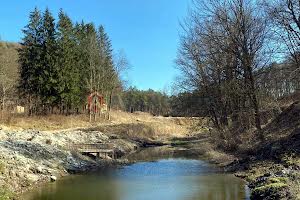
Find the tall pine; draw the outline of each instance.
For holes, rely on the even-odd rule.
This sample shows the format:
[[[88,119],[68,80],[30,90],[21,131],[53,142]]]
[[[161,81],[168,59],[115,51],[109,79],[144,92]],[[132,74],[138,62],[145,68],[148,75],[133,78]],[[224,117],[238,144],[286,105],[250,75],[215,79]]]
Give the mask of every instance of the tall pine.
[[[54,106],[58,104],[59,99],[58,88],[58,68],[57,64],[58,54],[58,48],[56,40],[57,34],[56,32],[54,18],[47,7],[43,15],[42,26],[42,61],[43,67],[40,74],[39,79],[42,86],[41,91],[42,102],[46,112],[47,112],[49,108],[53,108]]]
[[[104,93],[109,106],[109,111],[111,104],[113,91],[117,85],[118,79],[117,73],[114,66],[113,57],[112,55],[113,51],[110,39],[105,31],[103,26],[102,25],[98,28],[97,37],[97,41],[99,53],[100,60],[99,67],[99,83],[102,93]]]
[[[59,56],[58,60],[59,74],[59,94],[61,103],[63,110],[68,110],[74,108],[78,108],[80,101],[80,67],[78,63],[78,59],[76,57],[78,54],[76,46],[75,34],[72,22],[70,18],[60,9],[59,15],[59,19],[57,28],[58,30],[58,44],[59,48],[58,52]]]
[[[24,35],[24,37],[21,42],[22,46],[19,50],[20,75],[19,84],[19,93],[28,100],[29,110],[29,114],[32,114],[37,107],[40,97],[41,85],[39,76],[42,71],[42,24],[41,13],[36,7],[33,12],[30,13],[28,25],[22,30]]]

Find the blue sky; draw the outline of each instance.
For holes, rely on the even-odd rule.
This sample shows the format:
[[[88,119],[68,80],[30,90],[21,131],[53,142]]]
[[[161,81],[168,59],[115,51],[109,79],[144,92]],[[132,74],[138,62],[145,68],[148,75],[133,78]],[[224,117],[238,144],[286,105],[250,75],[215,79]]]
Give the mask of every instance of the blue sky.
[[[47,6],[56,18],[60,7],[75,21],[95,22],[95,25],[103,24],[111,39],[115,50],[123,49],[132,66],[128,73],[129,80],[129,84],[136,86],[140,89],[146,89],[151,88],[157,90],[161,90],[168,86],[170,86],[177,73],[174,67],[174,60],[176,56],[179,40],[179,33],[180,29],[179,22],[186,16],[191,0],[75,0],[27,0],[25,1],[13,0],[1,2],[0,21],[0,36],[2,40],[18,42],[22,39],[21,29],[27,24],[29,12],[36,6],[43,11]]]

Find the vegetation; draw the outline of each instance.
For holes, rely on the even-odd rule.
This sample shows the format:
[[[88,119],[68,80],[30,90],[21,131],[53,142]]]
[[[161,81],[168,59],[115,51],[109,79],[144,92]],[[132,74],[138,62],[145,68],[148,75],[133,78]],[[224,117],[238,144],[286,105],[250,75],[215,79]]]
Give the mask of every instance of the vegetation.
[[[10,191],[5,188],[0,188],[0,200],[9,200],[14,198],[14,196]]]
[[[29,114],[49,113],[58,110],[62,113],[76,112],[85,106],[88,94],[92,92],[97,92],[103,95],[109,103],[113,92],[115,88],[119,87],[121,83],[117,69],[116,63],[113,59],[113,52],[110,40],[102,25],[98,29],[91,23],[73,23],[66,13],[65,14],[61,9],[57,25],[54,18],[47,8],[43,14],[36,8],[30,15],[29,24],[23,29],[24,37],[22,41],[22,46],[19,50],[20,76],[18,89],[23,98],[29,106]]]
[[[253,127],[260,131],[263,123],[261,113],[265,110],[278,109],[277,99],[286,95],[290,95],[299,89],[299,80],[295,76],[300,66],[295,58],[295,52],[284,52],[286,59],[279,63],[274,62],[279,52],[274,53],[275,46],[268,45],[274,40],[272,29],[269,25],[274,9],[268,6],[262,7],[254,1],[248,0],[222,0],[217,2],[209,1],[195,1],[194,8],[187,19],[182,24],[184,31],[181,37],[181,45],[179,49],[176,63],[182,73],[181,81],[177,86],[185,91],[177,97],[185,100],[192,111],[192,115],[205,115],[210,117],[216,127],[220,130],[229,127],[242,132]],[[278,16],[278,18],[285,17],[298,34],[299,28],[290,16]],[[298,9],[299,5],[293,1],[285,1],[291,3],[294,9]],[[282,4],[277,1],[276,7],[286,6],[288,10],[289,4]],[[285,31],[279,24],[279,28],[285,37]],[[288,47],[295,42],[283,43]],[[269,16],[265,15],[265,10],[269,11]],[[193,107],[201,107],[201,109],[193,109]],[[178,110],[178,105],[174,107]]]
[[[293,187],[299,183],[298,164],[300,150],[299,141],[299,119],[300,65],[299,61],[300,33],[300,5],[298,0],[259,1],[249,0],[196,0],[188,16],[182,23],[181,42],[176,60],[177,68],[181,71],[181,75],[176,84],[180,92],[178,96],[174,96],[170,104],[173,112],[177,115],[209,117],[215,130],[211,131],[211,141],[217,148],[235,155],[241,160],[235,164],[247,172],[246,178],[252,175],[252,171],[268,169],[261,174],[257,173],[250,182],[252,191],[251,198],[256,199],[295,199],[300,190]],[[283,155],[294,155],[282,159]],[[281,166],[276,169],[275,164]]]
[[[104,96],[109,109],[114,108],[133,113],[138,111],[147,112],[153,115],[194,117],[208,117],[215,130],[203,126],[207,133],[209,147],[229,151],[246,160],[239,163],[246,169],[253,168],[254,163],[260,165],[267,160],[264,172],[259,165],[249,180],[251,186],[253,182],[252,198],[257,199],[277,199],[290,197],[287,191],[293,183],[299,183],[299,151],[300,104],[296,102],[300,100],[300,5],[298,0],[264,0],[260,1],[250,0],[195,0],[189,16],[181,23],[183,30],[176,60],[176,64],[181,73],[176,84],[179,93],[172,96],[149,89],[145,91],[132,87],[126,90],[122,86],[121,72],[130,65],[123,54],[115,55],[110,39],[103,26],[96,27],[93,23],[73,22],[62,9],[56,21],[48,9],[42,12],[36,8],[30,15],[28,24],[23,30],[24,36],[21,44],[0,43],[0,94],[2,111],[8,110],[14,101],[16,105],[27,105],[29,114],[49,114],[44,118],[36,117],[36,127],[45,126],[49,129],[73,126],[74,120],[77,116],[84,127],[90,125],[85,116],[80,115],[68,117],[50,115],[51,112],[65,114],[85,112],[87,95],[96,91]],[[162,122],[148,122],[152,126],[144,126],[138,123],[142,115],[137,115],[132,125],[120,125],[120,132],[130,135],[139,134],[154,136]],[[8,118],[7,124],[26,124],[31,128],[34,124],[25,120],[21,121],[17,118]],[[172,144],[176,146],[187,145],[186,141],[175,139]],[[121,112],[116,111],[115,117],[121,118]],[[5,169],[0,162],[0,173]],[[43,120],[52,121],[54,124],[47,124]],[[278,169],[273,166],[274,162],[279,165]],[[104,127],[103,131],[108,131],[110,127]],[[273,173],[266,173],[269,169]],[[168,126],[169,131],[174,131]]]
[[[142,91],[132,87],[125,91],[123,95],[124,103],[125,110],[129,112],[141,111],[142,112],[148,112],[154,115],[168,115],[170,111],[169,108],[169,98],[166,94],[149,89],[148,91]]]
[[[17,99],[19,99],[14,96],[13,95],[15,90],[14,89],[15,84],[18,79],[18,62],[17,64],[18,57],[17,50],[20,46],[20,45],[13,43],[0,42],[0,91],[1,107],[0,105],[2,111],[10,107],[11,105],[12,104],[8,101],[12,99],[16,101]]]

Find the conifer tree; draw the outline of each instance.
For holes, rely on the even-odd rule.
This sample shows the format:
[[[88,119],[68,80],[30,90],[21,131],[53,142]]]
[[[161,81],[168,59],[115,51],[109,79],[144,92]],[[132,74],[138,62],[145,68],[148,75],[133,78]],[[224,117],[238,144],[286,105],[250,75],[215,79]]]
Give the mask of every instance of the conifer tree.
[[[114,77],[115,77],[113,64],[112,53],[113,52],[111,42],[106,32],[105,31],[103,26],[101,25],[98,30],[97,35],[97,39],[99,55],[99,61],[100,59],[98,72],[99,74],[99,82],[100,80],[99,86],[100,90],[104,93],[109,91],[111,87],[110,87],[112,82],[114,82]]]
[[[58,103],[58,96],[59,98],[58,91],[58,71],[57,60],[58,56],[57,52],[58,48],[56,40],[57,34],[56,32],[54,19],[48,8],[47,8],[43,14],[42,29],[42,68],[40,76],[39,75],[40,81],[41,86],[42,84],[41,94],[43,106],[46,106],[47,108],[51,108]]]
[[[76,56],[76,44],[74,30],[72,22],[70,18],[61,10],[60,11],[59,16],[59,20],[57,28],[58,30],[58,40],[59,52],[58,50],[59,56],[58,60],[59,74],[59,94],[61,103],[68,109],[79,106],[80,100],[80,69],[77,63]]]
[[[23,96],[28,100],[29,108],[29,114],[32,114],[33,110],[33,104],[37,103],[37,102],[40,97],[39,91],[41,90],[41,87],[39,79],[39,75],[41,72],[42,62],[41,64],[42,44],[42,37],[41,39],[42,32],[41,13],[36,7],[33,12],[30,13],[28,25],[23,29],[24,37],[21,42],[22,46],[19,50],[20,75],[19,84],[19,93]]]
[[[105,92],[107,103],[108,101],[109,110],[110,110],[112,99],[113,91],[118,83],[118,76],[114,67],[114,65],[112,53],[113,51],[110,39],[105,31],[103,26],[101,25],[98,30],[97,35],[97,39],[99,54],[100,61],[99,66],[99,76],[98,82],[99,80],[100,89],[104,94]]]

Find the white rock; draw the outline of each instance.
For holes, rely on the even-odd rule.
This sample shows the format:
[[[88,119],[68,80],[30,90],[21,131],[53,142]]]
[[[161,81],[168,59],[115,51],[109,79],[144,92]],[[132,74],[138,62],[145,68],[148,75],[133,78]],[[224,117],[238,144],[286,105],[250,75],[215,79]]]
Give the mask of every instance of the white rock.
[[[40,166],[39,165],[36,169],[37,173],[43,173],[43,168]]]
[[[33,183],[38,181],[39,180],[39,176],[32,174],[27,174],[26,177],[27,180]]]
[[[57,177],[52,175],[51,177],[50,175],[50,179],[53,183],[54,182],[57,180]]]

